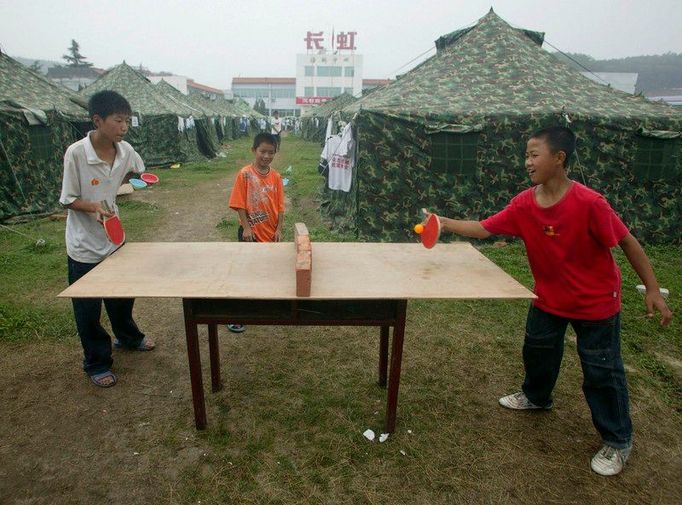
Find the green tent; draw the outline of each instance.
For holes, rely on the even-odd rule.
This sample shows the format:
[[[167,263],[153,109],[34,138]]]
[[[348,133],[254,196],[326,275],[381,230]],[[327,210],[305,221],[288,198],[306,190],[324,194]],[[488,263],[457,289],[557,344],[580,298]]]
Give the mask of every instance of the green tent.
[[[266,123],[266,131],[269,131],[267,121],[268,120],[266,116],[253,109],[246,101],[240,98],[236,98],[230,101],[238,115],[247,119],[248,123],[248,127],[246,133],[246,135],[253,135],[261,130],[261,119],[265,119]],[[244,135],[242,131],[239,135]],[[237,122],[238,125],[239,120]]]
[[[335,115],[335,113],[348,106],[359,99],[348,93],[343,93],[335,98],[311,109],[304,114],[301,119],[301,136],[305,139],[320,142],[324,142],[324,138],[329,118]]]
[[[82,101],[74,92],[49,81],[8,56],[0,52],[0,220],[27,214],[47,213],[59,208],[59,198],[63,168],[63,158],[66,148],[85,134],[91,126],[87,111]]]
[[[130,103],[133,110],[133,124],[126,135],[126,139],[142,157],[147,166],[165,166],[178,162],[194,161],[204,159],[197,142],[195,111],[191,108],[170,99],[162,93],[144,76],[123,62],[109,71],[78,93],[87,99],[100,90],[114,90],[123,95]]]
[[[203,104],[204,106],[218,112],[220,127],[222,130],[222,136],[221,140],[230,140],[236,138],[238,134],[238,119],[240,115],[233,103],[223,98],[210,99],[205,97],[197,96],[191,96],[194,102]]]
[[[420,208],[427,207],[445,215],[479,220],[502,209],[514,195],[529,185],[524,166],[525,145],[529,135],[541,127],[569,124],[578,136],[577,163],[572,164],[570,176],[604,194],[636,236],[650,242],[682,243],[682,175],[680,170],[682,110],[636,97],[591,81],[541,48],[543,34],[511,27],[491,10],[475,26],[446,35],[436,41],[437,54],[389,84],[343,109],[344,119],[352,122],[357,143],[357,161],[350,193],[327,190],[323,212],[336,227],[355,232],[360,239],[413,242],[412,225],[420,220]]]
[[[219,141],[214,120],[216,112],[208,109],[194,102],[190,96],[184,94],[162,79],[154,85],[160,93],[170,100],[179,104],[189,109],[195,121],[195,129],[197,144],[202,154],[210,158],[215,157],[219,150]]]

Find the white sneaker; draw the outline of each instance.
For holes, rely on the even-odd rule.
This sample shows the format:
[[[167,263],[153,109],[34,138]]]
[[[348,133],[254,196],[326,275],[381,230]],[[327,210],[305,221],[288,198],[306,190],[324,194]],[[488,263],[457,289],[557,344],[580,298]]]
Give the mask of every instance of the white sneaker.
[[[519,392],[500,398],[498,403],[505,408],[517,410],[531,410],[535,409],[550,410],[553,406],[551,401],[547,406],[538,406],[530,401],[523,392]]]
[[[605,476],[612,476],[620,473],[623,469],[631,451],[632,446],[622,449],[618,449],[604,444],[603,446],[594,456],[591,461],[591,469],[598,474]]]

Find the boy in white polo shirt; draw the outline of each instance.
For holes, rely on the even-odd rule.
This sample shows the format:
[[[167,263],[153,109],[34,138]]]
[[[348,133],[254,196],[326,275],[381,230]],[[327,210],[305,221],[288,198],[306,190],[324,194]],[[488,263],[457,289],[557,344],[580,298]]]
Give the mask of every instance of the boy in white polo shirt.
[[[94,94],[89,101],[89,112],[96,129],[81,140],[68,147],[64,159],[64,173],[60,203],[68,209],[65,235],[68,260],[68,284],[72,284],[119,248],[108,240],[101,223],[103,216],[110,216],[117,212],[116,196],[119,186],[132,175],[144,172],[145,166],[140,156],[123,138],[128,129],[131,107],[125,98],[116,92],[106,90]],[[100,387],[112,387],[117,380],[111,369],[113,363],[111,337],[100,324],[101,304],[103,300],[116,339],[114,346],[143,351],[151,351],[156,345],[139,330],[132,316],[134,299],[81,299],[72,299],[77,328],[84,351],[84,370],[94,384]],[[106,201],[113,213],[104,209],[101,201]]]

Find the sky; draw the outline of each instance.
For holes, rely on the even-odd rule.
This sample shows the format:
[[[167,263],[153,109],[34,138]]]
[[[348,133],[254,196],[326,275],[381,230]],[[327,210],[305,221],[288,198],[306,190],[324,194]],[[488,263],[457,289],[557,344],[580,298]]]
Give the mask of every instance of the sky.
[[[356,53],[364,56],[364,79],[394,78],[435,53],[434,41],[441,35],[473,24],[492,9],[513,26],[544,32],[548,50],[588,54],[598,59],[614,58],[671,52],[682,53],[682,0],[289,0],[165,0],[161,1],[143,0],[92,1],[72,0],[0,0],[0,49],[10,56],[61,61],[73,38],[79,43],[81,52],[95,67],[108,68],[124,61],[133,66],[141,65],[153,71],[166,71],[189,77],[200,83],[221,89],[230,89],[232,77],[295,77],[296,55],[306,53],[306,32],[324,32],[325,46],[330,47],[331,34],[355,32]]]

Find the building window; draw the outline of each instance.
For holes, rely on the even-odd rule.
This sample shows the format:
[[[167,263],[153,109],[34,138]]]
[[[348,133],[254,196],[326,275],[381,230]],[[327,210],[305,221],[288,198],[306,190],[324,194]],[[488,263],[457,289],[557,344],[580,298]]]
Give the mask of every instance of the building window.
[[[295,88],[273,88],[271,91],[271,98],[295,98]]]
[[[304,90],[304,96],[306,97],[310,97],[315,96],[314,93],[314,87],[305,87]]]
[[[650,180],[671,179],[678,173],[680,166],[680,138],[666,139],[647,137],[637,137],[635,158],[634,163],[634,173],[636,178],[641,181]]]
[[[475,176],[477,174],[476,159],[479,133],[460,133],[440,132],[430,135],[431,143],[431,168],[436,171],[457,175]]]
[[[354,67],[350,66],[352,67],[344,67],[344,76],[347,77],[354,77]]]
[[[317,66],[317,75],[327,77],[340,77],[342,74],[342,67],[338,66]]]
[[[324,97],[336,97],[340,95],[342,91],[342,87],[317,87],[317,96]]]
[[[310,66],[306,65],[304,68],[305,74],[303,75],[308,76],[314,76],[314,66]]]

